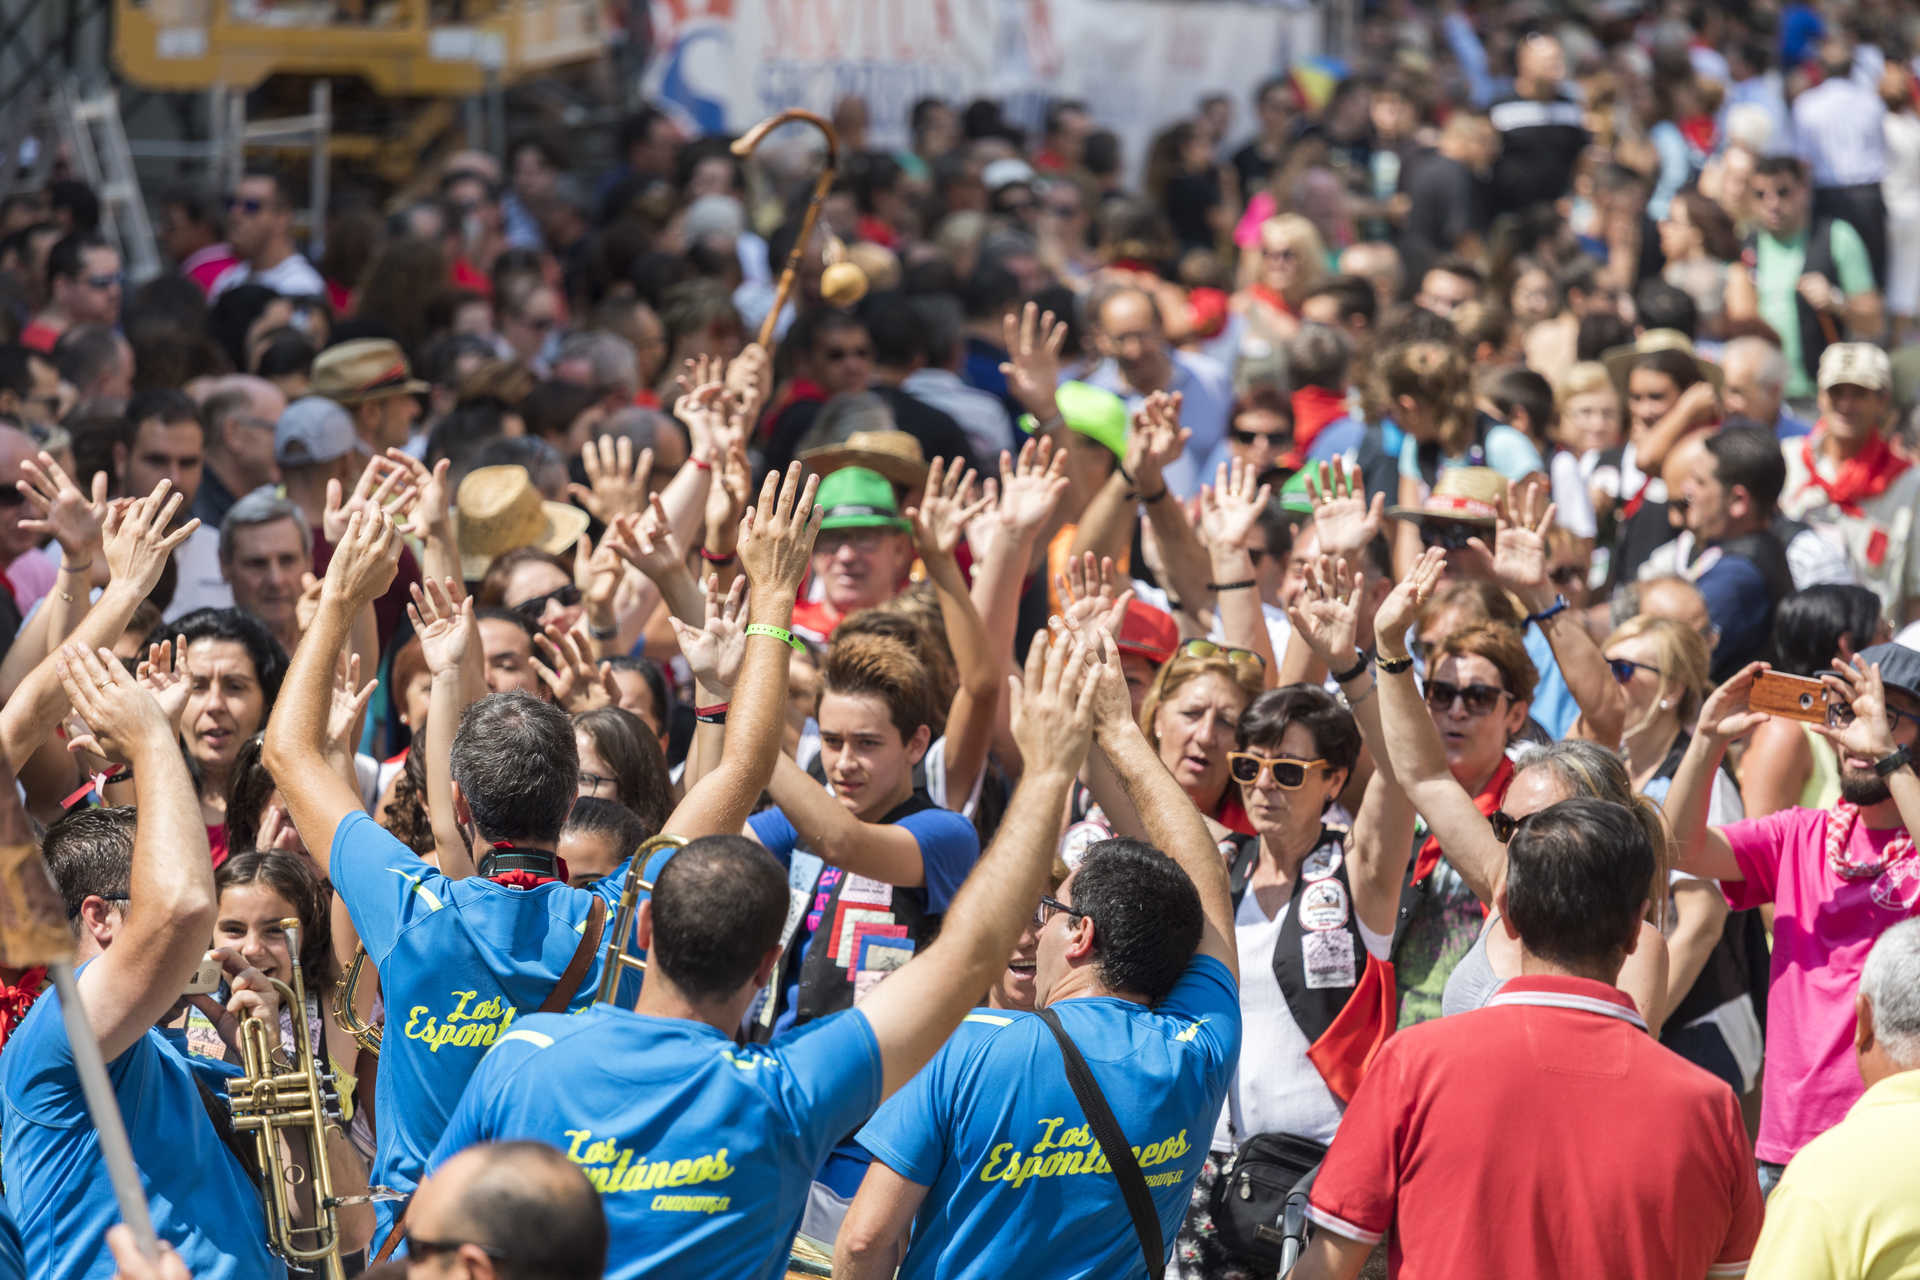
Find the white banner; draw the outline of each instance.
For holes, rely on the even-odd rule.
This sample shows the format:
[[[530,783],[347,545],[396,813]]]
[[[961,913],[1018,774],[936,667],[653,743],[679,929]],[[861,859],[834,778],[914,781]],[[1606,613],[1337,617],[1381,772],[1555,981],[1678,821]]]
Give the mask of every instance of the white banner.
[[[937,95],[958,107],[977,96],[996,98],[1012,123],[1035,127],[1048,98],[1084,98],[1098,123],[1120,134],[1135,172],[1155,131],[1193,111],[1202,95],[1222,91],[1234,98],[1237,136],[1253,130],[1250,94],[1263,79],[1322,48],[1319,11],[1220,0],[654,0],[655,54],[646,83],[649,97],[678,112],[696,133],[739,132],[776,111],[799,105],[826,115],[838,98],[855,93],[867,101],[872,146],[905,146],[909,108],[918,98]]]

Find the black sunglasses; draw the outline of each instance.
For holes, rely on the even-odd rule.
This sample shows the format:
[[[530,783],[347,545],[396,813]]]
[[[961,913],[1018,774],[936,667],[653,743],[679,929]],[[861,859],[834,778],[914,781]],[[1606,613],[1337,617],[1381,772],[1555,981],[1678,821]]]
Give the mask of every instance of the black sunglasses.
[[[1063,913],[1074,918],[1085,918],[1088,914],[1077,909],[1050,896],[1042,895],[1033,918],[1036,927],[1043,929],[1055,913]]]
[[[1462,687],[1445,681],[1434,680],[1426,683],[1425,700],[1431,709],[1437,711],[1449,711],[1457,700],[1461,702],[1470,716],[1483,716],[1495,709],[1501,699],[1512,696],[1506,690],[1493,686],[1476,683]]]
[[[1631,681],[1635,672],[1641,670],[1650,672],[1664,679],[1665,673],[1656,667],[1626,659],[1606,659],[1607,665],[1617,683],[1625,684]]]
[[[266,202],[257,198],[243,198],[236,195],[227,197],[226,206],[229,213],[236,212],[242,212],[250,216],[259,214],[266,206]]]
[[[1509,843],[1521,823],[1525,821],[1525,817],[1517,818],[1507,813],[1502,809],[1497,809],[1487,817],[1493,836],[1503,845]]]
[[[1485,531],[1475,525],[1453,520],[1430,520],[1420,522],[1420,531],[1423,547],[1439,547],[1446,550],[1467,550],[1472,539],[1482,536]]]
[[[477,1241],[463,1240],[426,1240],[410,1233],[403,1240],[407,1258],[414,1260],[428,1260],[436,1256],[454,1252],[469,1245],[479,1249],[489,1257],[498,1260],[503,1260],[508,1256],[503,1250]]]
[[[513,611],[532,622],[538,623],[544,614],[549,601],[559,604],[563,608],[570,608],[580,604],[583,595],[577,585],[569,584],[555,591],[529,599],[513,606]]]
[[[1566,587],[1581,581],[1586,577],[1586,566],[1574,565],[1563,565],[1551,568],[1548,572],[1548,578],[1557,586]]]
[[[124,286],[125,278],[123,273],[115,272],[89,276],[85,278],[85,284],[96,290],[104,290]]]
[[[1286,431],[1262,432],[1230,427],[1228,434],[1232,441],[1243,446],[1252,446],[1261,441],[1270,441],[1279,446],[1290,442],[1290,433]]]

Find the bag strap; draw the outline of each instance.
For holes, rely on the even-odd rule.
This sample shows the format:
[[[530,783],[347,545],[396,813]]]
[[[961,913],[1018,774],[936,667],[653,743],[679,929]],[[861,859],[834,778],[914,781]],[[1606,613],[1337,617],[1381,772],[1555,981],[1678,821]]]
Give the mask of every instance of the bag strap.
[[[1165,1251],[1161,1225],[1140,1166],[1086,1061],[1066,1033],[1055,1011],[1049,1008],[1037,1012],[1057,1040],[1065,1065],[1067,1079],[1097,1141],[1106,1157],[1133,1223],[1151,1280],[1162,1280],[1165,1273]]]
[[[407,1217],[414,1197],[413,1193],[409,1193],[403,1202],[391,1229],[382,1246],[372,1260],[373,1266],[386,1262],[405,1237]]]
[[[581,941],[555,986],[536,1012],[556,1013],[565,1011],[584,980],[587,972],[599,950],[604,931],[607,908],[605,899],[595,895],[584,926]]]

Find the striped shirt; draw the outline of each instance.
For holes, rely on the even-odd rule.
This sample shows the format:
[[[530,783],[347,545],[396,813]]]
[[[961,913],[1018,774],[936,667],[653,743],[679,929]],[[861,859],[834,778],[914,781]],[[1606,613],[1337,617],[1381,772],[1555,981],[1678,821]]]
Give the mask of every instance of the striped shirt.
[[[1886,174],[1887,166],[1883,128],[1885,108],[1877,93],[1852,78],[1834,78],[1802,93],[1791,105],[1798,154],[1809,164],[1815,188],[1844,187],[1881,183]]]

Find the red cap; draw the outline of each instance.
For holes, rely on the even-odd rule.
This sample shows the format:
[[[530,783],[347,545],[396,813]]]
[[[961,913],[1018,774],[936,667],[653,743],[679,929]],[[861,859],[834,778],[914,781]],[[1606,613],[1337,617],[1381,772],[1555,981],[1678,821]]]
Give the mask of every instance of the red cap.
[[[1164,610],[1136,599],[1128,603],[1117,641],[1117,648],[1123,653],[1137,654],[1158,665],[1163,664],[1172,657],[1179,642],[1178,628],[1172,616]]]

